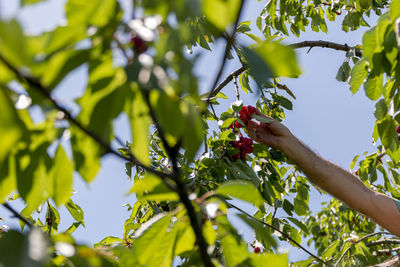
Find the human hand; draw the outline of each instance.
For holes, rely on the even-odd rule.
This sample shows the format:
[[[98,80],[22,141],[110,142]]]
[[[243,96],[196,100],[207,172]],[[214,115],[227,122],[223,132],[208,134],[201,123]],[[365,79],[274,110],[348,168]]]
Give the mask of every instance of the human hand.
[[[260,111],[257,108],[255,114],[262,117],[267,118],[272,121],[268,123],[258,122],[252,120],[248,121],[246,127],[249,137],[262,144],[276,148],[281,150],[288,142],[293,135],[291,133],[285,126],[278,121],[268,117]]]

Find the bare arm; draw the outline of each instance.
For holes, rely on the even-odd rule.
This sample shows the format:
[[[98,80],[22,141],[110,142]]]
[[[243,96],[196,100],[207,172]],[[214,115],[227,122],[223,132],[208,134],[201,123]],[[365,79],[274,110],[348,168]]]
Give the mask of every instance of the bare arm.
[[[352,208],[366,215],[395,235],[400,236],[400,212],[396,204],[390,197],[376,192],[365,186],[357,177],[336,165],[320,157],[308,148],[293,135],[287,128],[277,121],[267,124],[250,121],[247,127],[249,136],[260,143],[279,149],[301,169],[307,176],[311,180],[332,195],[344,202]],[[264,116],[261,112],[257,111],[257,115]]]

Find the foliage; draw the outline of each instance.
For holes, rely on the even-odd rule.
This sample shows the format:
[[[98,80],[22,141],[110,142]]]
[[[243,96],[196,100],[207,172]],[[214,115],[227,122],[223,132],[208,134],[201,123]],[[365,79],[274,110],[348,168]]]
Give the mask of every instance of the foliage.
[[[400,200],[399,178],[400,144],[394,128],[400,123],[400,1],[361,0],[343,1],[312,1],[272,0],[267,2],[262,12],[254,21],[262,36],[253,35],[253,21],[239,23],[244,1],[234,0],[134,0],[134,19],[127,20],[117,0],[89,1],[67,0],[65,10],[67,23],[39,35],[28,35],[16,19],[0,21],[0,202],[9,203],[20,197],[27,203],[19,216],[29,218],[28,231],[0,231],[0,266],[141,266],[170,266],[174,263],[183,266],[288,266],[287,254],[278,253],[277,240],[286,241],[296,247],[305,240],[316,249],[318,254],[293,265],[302,266],[327,264],[352,265],[369,265],[381,262],[393,254],[389,248],[399,240],[377,242],[384,236],[374,223],[336,200],[329,201],[316,215],[309,211],[310,182],[280,151],[258,144],[253,144],[253,152],[244,159],[235,160],[230,156],[239,153],[232,143],[245,133],[244,129],[234,129],[231,125],[237,121],[243,103],[238,99],[223,114],[216,114],[212,106],[229,97],[222,93],[223,84],[208,91],[199,90],[195,67],[201,55],[188,55],[197,45],[210,52],[214,41],[227,39],[227,48],[224,60],[237,58],[244,66],[227,80],[234,80],[236,89],[259,96],[256,106],[264,113],[280,121],[284,120],[286,110],[292,110],[295,95],[279,78],[284,77],[296,78],[301,75],[292,46],[281,44],[282,37],[292,34],[298,37],[307,30],[328,32],[324,17],[332,21],[343,16],[342,29],[346,32],[367,25],[364,17],[373,12],[380,16],[376,26],[370,28],[364,35],[362,43],[356,47],[344,47],[347,53],[335,79],[348,83],[353,94],[363,85],[366,96],[376,103],[373,137],[378,146],[374,153],[355,156],[350,166],[367,186]],[[78,245],[71,235],[78,227],[84,226],[84,212],[71,198],[75,173],[89,183],[95,179],[100,167],[100,159],[107,154],[113,154],[126,162],[126,172],[133,185],[129,192],[136,195],[137,201],[128,207],[131,215],[123,224],[124,234],[120,237],[107,236],[92,247]],[[77,116],[52,98],[52,94],[64,79],[80,66],[87,66],[88,81],[83,95],[73,101],[79,107]],[[232,224],[228,215],[229,209],[236,209],[238,218],[254,230],[255,242],[248,245]],[[132,137],[120,142],[113,120],[122,114],[128,116]],[[64,205],[74,220],[68,229],[58,229],[61,219],[58,211]],[[253,215],[236,207],[232,198],[249,202],[256,210]],[[45,118],[41,123],[35,122],[31,111],[38,108]],[[249,47],[239,43],[237,36],[249,36],[253,42]],[[41,0],[21,1],[22,9]],[[275,217],[277,209],[282,209],[288,217]],[[254,253],[254,247],[262,248],[261,253]],[[21,221],[22,230],[28,226]],[[114,140],[120,143],[117,149]]]

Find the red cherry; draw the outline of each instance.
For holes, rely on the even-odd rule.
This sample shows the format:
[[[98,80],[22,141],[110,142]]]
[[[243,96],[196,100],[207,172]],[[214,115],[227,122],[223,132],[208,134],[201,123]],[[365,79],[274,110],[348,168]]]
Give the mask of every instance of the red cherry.
[[[148,48],[146,43],[141,37],[137,36],[133,36],[131,39],[131,43],[133,44],[134,51],[140,54],[148,50],[146,49]]]
[[[254,247],[254,252],[257,253],[261,253],[261,251],[260,247]]]
[[[396,132],[399,133],[400,133],[400,126],[399,124],[396,128]]]
[[[360,175],[359,174],[359,170],[356,170],[355,173],[356,176]]]
[[[247,106],[242,106],[241,110],[240,110],[239,114],[247,114],[248,113],[248,109]]]
[[[398,139],[400,140],[400,132],[398,135]]]
[[[247,106],[247,109],[250,114],[252,114],[256,113],[256,108],[252,106],[248,105],[250,106]]]
[[[243,127],[242,126],[237,120],[234,125],[234,127],[239,129]]]
[[[386,252],[387,257],[388,256],[392,254],[390,252]]]

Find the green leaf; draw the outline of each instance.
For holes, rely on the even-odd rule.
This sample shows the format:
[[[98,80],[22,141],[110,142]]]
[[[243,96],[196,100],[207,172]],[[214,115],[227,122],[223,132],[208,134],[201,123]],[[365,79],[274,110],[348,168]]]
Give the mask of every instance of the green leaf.
[[[0,155],[0,165],[2,165],[4,160],[13,148],[17,145],[18,141],[23,135],[24,129],[22,122],[19,117],[11,101],[3,90],[3,88],[0,88],[0,148],[1,146]]]
[[[364,88],[366,96],[372,100],[376,101],[382,94],[383,92],[383,75],[376,76],[371,74],[367,79],[365,83],[364,84]]]
[[[203,0],[203,12],[208,22],[218,29],[221,32],[225,31],[227,27],[234,24],[240,5],[240,0]]]
[[[269,119],[269,118],[254,114],[251,114],[252,117],[258,121],[264,123],[268,124],[269,123],[273,122],[273,119]]]
[[[294,200],[294,209],[296,214],[300,216],[308,215],[307,214],[309,209],[307,204],[304,200],[296,198]]]
[[[218,227],[218,235],[221,241],[223,256],[225,260],[227,266],[236,266],[243,262],[249,255],[247,247],[243,242],[241,238],[237,235],[237,231],[229,222],[225,216],[218,216],[216,219]]]
[[[374,114],[376,119],[379,120],[383,119],[387,113],[388,110],[384,99],[380,99],[375,105],[375,109]]]
[[[293,217],[287,217],[288,221],[289,220],[297,226],[306,234],[308,234],[309,233],[307,228],[302,222],[297,219]]]
[[[154,175],[150,174],[146,174],[142,179],[135,179],[134,186],[130,189],[129,193],[136,193],[138,200],[142,202],[147,200],[160,201],[172,200],[173,201],[179,200],[179,196],[174,192],[170,190],[160,178]]]
[[[71,130],[71,145],[76,169],[85,181],[90,182],[95,178],[100,168],[100,159],[102,152],[102,150],[96,141],[95,141],[84,133],[79,129],[72,127]]]
[[[52,167],[51,172],[53,176],[53,183],[54,187],[53,194],[53,198],[57,206],[62,205],[67,202],[72,194],[73,188],[72,189],[73,183],[73,177],[74,165],[69,159],[63,148],[60,143],[57,149],[54,159],[53,169]]]
[[[134,83],[130,86],[134,92],[133,99],[127,103],[127,113],[130,120],[132,133],[132,152],[143,164],[148,165],[150,164],[149,151],[150,143],[149,136],[149,128],[151,124],[151,119],[149,115],[148,107],[142,94]]]
[[[55,234],[56,233],[60,222],[60,217],[59,212],[49,203],[51,202],[47,202],[48,206],[48,208],[46,214],[46,226],[51,228],[50,230],[52,233],[51,229],[54,229]],[[47,225],[50,221],[51,223],[51,225]],[[49,230],[45,230],[48,231],[50,231]]]
[[[351,71],[349,63],[346,60],[341,66],[338,71],[336,76],[336,80],[340,81],[341,82],[347,82],[350,76],[350,71]]]
[[[52,89],[56,87],[69,73],[77,68],[88,60],[89,56],[88,50],[68,50],[66,51],[60,52],[55,55],[51,57],[47,65],[46,71],[43,76],[41,80],[42,84],[46,87]]]
[[[0,55],[4,57],[13,65],[17,67],[24,65],[29,65],[29,64],[33,56],[28,54],[27,43],[27,39],[24,35],[22,28],[16,19],[8,21],[0,21]]]
[[[185,125],[189,130],[184,131],[183,142],[183,147],[185,150],[185,155],[187,162],[191,162],[194,158],[199,148],[203,141],[203,124],[200,115],[196,109],[192,104],[188,103],[184,103],[181,105],[181,109],[186,121]]]
[[[142,225],[142,227],[137,230],[135,234],[134,246],[132,252],[137,258],[141,265],[146,266],[153,266],[168,267],[172,265],[174,244],[177,237],[177,228],[175,227],[168,231],[171,223],[172,215],[165,216],[160,214],[154,217]]]
[[[276,42],[265,42],[256,46],[252,49],[258,56],[262,58],[265,63],[269,66],[273,73],[276,78],[281,76],[288,77],[297,77],[302,73],[297,63],[296,55],[293,49],[289,47]]]
[[[377,38],[377,34],[376,27],[373,28],[369,30],[364,33],[362,43],[363,41],[363,57],[368,61],[371,63],[372,63],[372,57],[375,52],[377,52],[380,45],[378,42]]]
[[[84,226],[85,226],[84,221],[84,213],[80,206],[79,206],[70,199],[66,205],[65,206],[71,215],[76,221],[80,223]]]
[[[38,228],[34,228],[27,234],[23,234],[19,232],[11,230],[3,234],[0,240],[0,248],[1,254],[0,261],[0,265],[6,267],[39,267],[44,266],[46,262],[49,258],[48,252],[49,242],[43,232]]]
[[[72,48],[75,43],[82,40],[86,37],[86,28],[84,25],[68,26],[61,26],[57,27],[53,32],[48,33],[48,39],[45,49],[44,47],[44,52],[48,55],[63,49],[68,48]]]
[[[377,122],[377,127],[380,139],[381,139],[382,144],[386,147],[390,147],[390,146],[395,139],[396,138],[395,123],[391,116],[387,115],[384,119]]]
[[[94,244],[94,247],[109,246],[115,244],[113,243],[118,243],[118,244],[122,242],[124,240],[122,239],[117,237],[111,236],[109,236],[104,238],[99,242]]]
[[[270,78],[274,77],[274,74],[272,70],[265,60],[254,51],[249,49],[245,47],[242,47],[242,49],[243,55],[246,60],[250,70],[250,73],[259,86],[260,87],[262,87],[265,83],[269,81]]]
[[[360,59],[354,66],[351,71],[349,84],[351,85],[350,89],[354,95],[356,93],[364,81],[368,74],[368,69],[367,71],[368,62],[364,59]]]
[[[16,177],[16,161],[15,156],[10,154],[6,160],[0,163],[0,201],[1,203],[5,201],[11,192],[12,193],[17,188]]]
[[[270,229],[266,228],[263,224],[256,220],[255,218],[249,217],[243,214],[238,214],[237,216],[239,217],[252,228],[255,232],[256,239],[264,243],[265,245],[270,246],[277,248],[277,242],[272,235]]]
[[[398,0],[393,0],[392,2],[391,0],[390,10],[390,14],[392,21],[396,20],[399,16],[400,18],[400,1]]]
[[[44,0],[21,0],[21,6],[25,6],[34,4],[46,1]]]
[[[273,94],[272,95],[273,99],[277,102],[279,103],[279,105],[289,110],[292,110],[293,109],[293,105],[291,101],[286,98],[285,97]]]
[[[271,266],[282,267],[289,266],[288,259],[288,255],[286,254],[252,254],[251,257],[252,266]]]
[[[242,181],[229,181],[229,182],[222,184],[216,191],[216,193],[224,195],[228,195],[248,202],[253,204],[258,207],[262,207],[264,205],[264,201],[261,195],[258,190],[254,186],[254,185],[248,182]]]
[[[69,25],[73,26],[80,25],[88,25],[101,27],[106,26],[113,16],[118,16],[118,12],[116,9],[118,5],[117,1],[111,0],[95,0],[89,1],[69,0],[65,7],[66,16]]]
[[[228,177],[233,180],[243,180],[251,182],[257,189],[260,183],[260,180],[252,168],[246,164],[241,161],[235,161],[237,162],[232,162],[231,165],[226,166],[231,173],[229,174],[232,174]]]

